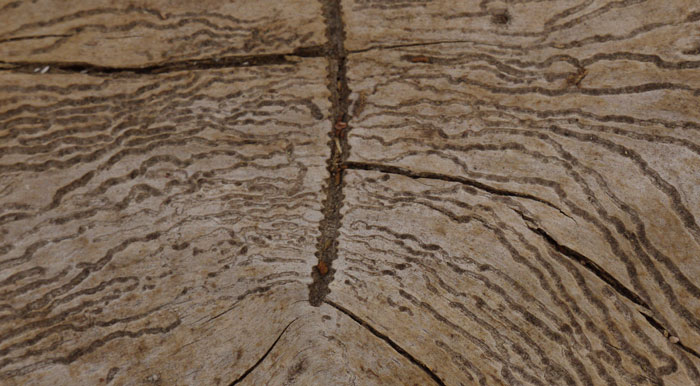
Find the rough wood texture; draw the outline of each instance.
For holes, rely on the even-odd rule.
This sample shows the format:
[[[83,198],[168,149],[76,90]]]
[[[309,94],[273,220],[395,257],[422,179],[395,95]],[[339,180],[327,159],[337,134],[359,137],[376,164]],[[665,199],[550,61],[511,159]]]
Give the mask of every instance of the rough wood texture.
[[[325,43],[325,26],[321,14],[321,4],[315,1],[295,0],[261,0],[205,1],[175,0],[121,1],[99,0],[67,2],[61,0],[15,1],[0,1],[0,61],[14,63],[41,62],[80,63],[109,67],[141,67],[176,61],[222,58],[241,55],[290,53],[296,49]]]
[[[366,385],[370,384],[379,385],[395,384],[408,385],[424,385],[432,383],[430,377],[395,350],[390,344],[374,335],[351,317],[325,304],[317,308],[309,306],[306,302],[304,314],[292,324],[265,361],[244,380],[246,385]]]
[[[0,383],[70,384],[77,379],[88,385],[112,379],[117,385],[159,378],[163,384],[227,384],[261,356],[283,328],[305,308],[308,313],[308,290],[320,215],[322,182],[326,177],[328,92],[325,86],[325,59],[309,59],[298,65],[177,72],[155,76],[96,77],[65,75],[2,74],[0,122],[2,129],[0,247],[1,254]]]
[[[347,178],[346,197],[335,278],[327,299],[346,308],[422,362],[446,384],[529,384],[542,385],[565,384],[656,384],[681,385],[698,384],[700,359],[684,351],[647,322],[638,305],[621,295],[575,260],[553,247],[537,230],[541,226],[539,218],[560,216],[557,210],[543,203],[490,193],[463,183],[410,177],[373,171],[351,171]]]
[[[185,385],[333,384],[544,385],[700,385],[700,8],[696,1],[594,0],[338,0],[128,1],[0,1],[0,385],[138,384]]]
[[[693,1],[671,1],[659,12],[653,1],[528,2],[344,1],[348,56],[347,68],[351,120],[349,168],[369,170],[441,181],[405,181],[405,177],[350,174],[335,277],[329,298],[359,314],[428,363],[448,383],[497,382],[620,384],[697,384],[700,337],[700,226],[700,113],[699,9]],[[396,318],[404,318],[407,331],[393,328]]]
[[[525,200],[542,201],[559,211],[545,214],[535,213],[537,222],[554,240],[588,257],[641,298],[663,325],[691,347],[700,347],[700,291],[696,280],[700,275],[700,231],[697,220],[700,213],[700,127],[695,124],[694,112],[684,112],[698,101],[695,91],[664,84],[649,92],[642,84],[618,92],[595,81],[596,71],[591,68],[583,86],[523,86],[516,82],[506,83],[507,77],[497,68],[502,62],[469,61],[470,48],[452,45],[403,49],[351,56],[348,75],[355,99],[350,161],[397,166],[416,172],[436,173],[443,179],[461,178]],[[435,63],[414,63],[414,57],[428,57]],[[672,110],[659,100],[674,100],[678,107]],[[669,120],[669,114],[685,119]],[[540,77],[549,75],[543,69]]]
[[[700,46],[697,22],[700,17],[700,5],[694,0],[671,0],[663,2],[663,7],[657,1],[637,0],[511,0],[505,1],[483,0],[342,0],[346,34],[345,47],[350,51],[400,45],[434,44],[440,42],[467,42],[488,53],[509,53],[515,56],[509,59],[531,60],[535,57],[548,58],[555,63],[565,59],[553,57],[555,53],[579,58],[595,54],[607,54],[628,50],[637,54],[655,55],[667,59],[697,60]]]

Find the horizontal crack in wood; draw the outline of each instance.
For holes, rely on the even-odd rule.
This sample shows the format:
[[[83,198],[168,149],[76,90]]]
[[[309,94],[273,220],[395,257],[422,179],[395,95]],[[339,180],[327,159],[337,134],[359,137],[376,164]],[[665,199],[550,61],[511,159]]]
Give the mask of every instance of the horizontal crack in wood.
[[[72,34],[47,34],[43,35],[25,36],[20,36],[3,39],[0,40],[0,44],[17,41],[30,40],[45,39],[50,38],[54,38],[69,37],[74,35]]]
[[[36,68],[48,67],[55,71],[74,73],[107,74],[129,73],[138,74],[157,74],[188,70],[205,70],[236,67],[248,67],[268,65],[280,65],[297,63],[291,57],[303,58],[308,57],[323,57],[328,55],[328,49],[324,46],[312,46],[310,47],[300,47],[289,53],[234,56],[168,62],[141,67],[117,67],[101,66],[78,62],[73,63],[63,62],[0,62],[5,71],[26,72],[35,72]]]
[[[422,172],[414,171],[400,167],[381,164],[358,162],[351,162],[345,163],[346,169],[357,170],[368,170],[379,171],[385,173],[402,175],[413,179],[426,178],[459,183],[470,186],[496,195],[523,198],[541,203],[550,207],[556,210],[565,216],[573,220],[573,218],[556,206],[550,202],[530,194],[512,191],[498,188],[490,186],[478,181],[461,177],[431,172]]]

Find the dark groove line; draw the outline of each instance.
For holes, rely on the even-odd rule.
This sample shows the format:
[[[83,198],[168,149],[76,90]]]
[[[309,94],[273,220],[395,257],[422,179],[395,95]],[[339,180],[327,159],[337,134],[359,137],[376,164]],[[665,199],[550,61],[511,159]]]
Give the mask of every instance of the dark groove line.
[[[327,55],[328,48],[324,46],[299,47],[292,52],[284,54],[268,54],[199,59],[177,61],[141,67],[116,67],[102,66],[79,62],[74,63],[60,62],[0,62],[0,64],[8,66],[4,71],[27,72],[33,73],[36,68],[49,67],[54,71],[76,73],[87,72],[91,74],[101,74],[105,75],[122,73],[141,74],[159,74],[187,70],[204,70],[237,67],[247,67],[267,65],[275,65],[294,64],[295,62],[288,59],[290,57],[323,57]]]
[[[651,309],[645,301],[635,293],[624,285],[612,275],[590,259],[584,255],[558,242],[540,227],[528,227],[531,231],[538,235],[543,239],[554,249],[565,256],[581,265],[590,272],[613,288],[619,294],[634,303],[647,309]],[[636,310],[651,326],[662,334],[667,334],[669,330],[662,325],[659,321],[652,317]],[[686,346],[680,342],[674,343],[683,350],[692,355],[700,359],[700,353]]]
[[[347,169],[358,170],[366,170],[377,171],[390,174],[402,175],[410,178],[417,179],[422,178],[439,180],[464,184],[492,194],[503,196],[523,198],[541,203],[555,209],[567,217],[572,218],[555,205],[546,200],[540,198],[529,194],[496,188],[471,179],[431,172],[419,172],[399,167],[381,164],[358,162],[350,161],[345,164]]]
[[[434,380],[436,384],[445,386],[445,382],[441,379],[424,363],[414,357],[396,343],[390,339],[387,335],[383,334],[366,322],[345,308],[329,300],[324,300],[324,302],[346,315],[372,333],[373,335],[382,340],[392,347],[395,351],[425,372],[428,375]]]
[[[320,306],[326,296],[330,291],[328,287],[334,276],[332,265],[337,256],[337,240],[341,223],[340,210],[343,204],[343,195],[342,188],[344,173],[343,162],[347,159],[350,148],[346,139],[349,128],[347,124],[349,117],[348,112],[350,91],[348,87],[346,75],[346,52],[344,46],[345,33],[342,18],[340,0],[328,0],[323,2],[323,10],[327,28],[329,72],[328,87],[331,93],[332,103],[330,145],[330,155],[327,168],[329,175],[326,185],[322,212],[324,216],[319,225],[320,235],[318,239],[316,256],[319,263],[311,270],[313,281],[309,286],[309,302],[314,306]]]
[[[417,172],[399,167],[380,164],[357,162],[350,161],[345,163],[345,168],[353,170],[368,170],[400,175],[416,179],[423,178],[440,180],[465,184],[493,194],[530,199],[550,206],[570,218],[566,213],[547,201],[528,194],[499,189],[484,184],[480,182],[460,177],[430,172]],[[566,246],[560,244],[540,227],[527,227],[542,238],[554,249],[568,258],[573,260],[610,286],[619,294],[636,304],[650,310],[646,301],[625,286],[616,278],[586,256]],[[668,329],[663,326],[658,320],[637,310],[653,328],[663,334],[668,333]],[[678,341],[676,345],[687,353],[700,359],[700,353]]]
[[[632,302],[645,308],[650,309],[649,305],[639,296],[631,290],[626,287],[612,275],[606,271],[596,263],[584,255],[564,245],[560,244],[542,228],[538,227],[535,228],[528,226],[529,229],[538,235],[543,239],[554,249],[569,258],[575,261],[612,287],[620,294]]]
[[[355,54],[362,53],[375,50],[388,50],[400,48],[418,47],[438,45],[447,44],[455,44],[474,43],[478,43],[472,40],[446,40],[442,41],[434,41],[430,42],[410,43],[403,44],[385,45],[379,45],[369,46],[365,48],[353,50],[348,51],[349,54]]]
[[[700,353],[697,351],[685,345],[680,341],[675,344],[677,345],[683,350],[689,354],[699,359],[700,359]]]
[[[276,339],[273,343],[261,358],[251,367],[247,369],[244,373],[231,383],[228,385],[231,386],[236,385],[242,381],[259,366],[270,353],[274,348],[288,328],[298,319],[294,319],[284,328]]]
[[[46,34],[46,35],[24,36],[23,36],[8,38],[0,40],[0,44],[17,41],[28,40],[33,40],[50,38],[54,38],[69,37],[74,36],[70,34]]]

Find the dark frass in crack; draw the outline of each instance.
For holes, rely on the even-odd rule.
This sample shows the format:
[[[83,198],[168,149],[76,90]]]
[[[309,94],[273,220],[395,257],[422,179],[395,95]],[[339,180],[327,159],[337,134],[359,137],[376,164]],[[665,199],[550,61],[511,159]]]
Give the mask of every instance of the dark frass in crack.
[[[311,270],[313,281],[309,288],[309,300],[312,305],[317,306],[321,305],[329,291],[329,285],[332,281],[334,276],[333,262],[337,257],[338,244],[337,240],[341,223],[340,211],[343,204],[343,180],[345,168],[344,164],[348,157],[349,147],[347,140],[347,134],[350,129],[348,124],[349,116],[348,112],[350,91],[347,84],[346,73],[346,54],[344,46],[344,39],[345,35],[341,18],[341,9],[339,1],[326,1],[324,5],[324,15],[327,27],[326,33],[329,42],[328,51],[329,72],[328,87],[331,94],[332,108],[329,137],[330,155],[327,168],[329,175],[325,188],[325,198],[322,211],[324,217],[321,221],[316,255],[318,262]]]

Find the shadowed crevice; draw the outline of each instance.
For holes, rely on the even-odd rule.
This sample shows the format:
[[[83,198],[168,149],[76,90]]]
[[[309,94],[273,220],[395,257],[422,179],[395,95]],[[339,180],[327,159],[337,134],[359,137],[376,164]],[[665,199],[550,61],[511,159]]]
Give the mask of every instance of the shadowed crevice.
[[[325,197],[322,210],[323,218],[320,223],[320,235],[317,241],[317,249],[316,256],[318,261],[311,273],[313,280],[309,287],[309,300],[312,305],[319,306],[330,291],[328,287],[334,276],[333,262],[337,257],[337,240],[341,223],[340,211],[342,207],[344,196],[342,191],[344,175],[344,163],[347,158],[350,149],[346,139],[349,128],[347,124],[349,117],[348,112],[350,92],[346,77],[346,54],[344,46],[345,35],[341,12],[340,0],[329,0],[323,2],[323,9],[327,27],[329,72],[328,87],[331,94],[332,109],[331,113],[330,152],[330,157],[327,163],[327,168],[329,175],[325,188]]]
[[[419,172],[400,167],[387,165],[361,162],[346,162],[347,169],[358,170],[378,171],[384,173],[401,175],[415,179],[432,179],[458,183],[470,186],[475,188],[495,195],[522,198],[538,202],[548,206],[556,210],[565,216],[573,220],[570,216],[555,205],[546,200],[540,198],[529,194],[502,189],[490,186],[475,180],[462,177],[431,172]]]
[[[632,302],[648,310],[651,309],[646,301],[623,284],[611,274],[589,258],[582,254],[566,246],[561,244],[557,241],[543,229],[539,227],[529,225],[525,218],[527,227],[534,233],[541,237],[545,241],[555,250],[566,257],[574,261],[587,270],[606,283],[620,295]],[[667,328],[660,322],[652,316],[636,310],[639,314],[643,316],[647,323],[666,337],[669,333]],[[675,344],[687,353],[700,359],[700,354],[691,348],[684,345],[679,339]]]
[[[57,38],[70,37],[74,35],[70,34],[46,34],[44,35],[21,36],[20,36],[3,39],[0,39],[0,44],[17,41],[32,40],[38,40],[50,38]]]
[[[544,230],[539,227],[528,227],[531,231],[539,236],[549,244],[554,249],[561,254],[576,262],[583,267],[609,285],[618,293],[634,303],[650,310],[649,305],[641,297],[625,286],[611,274],[606,271],[596,263],[584,255],[558,242]]]
[[[289,53],[234,56],[176,61],[139,67],[115,67],[95,65],[87,63],[77,62],[72,63],[66,62],[4,62],[0,61],[0,65],[5,66],[4,71],[35,73],[38,68],[49,67],[52,72],[75,73],[88,73],[92,75],[108,75],[124,73],[129,74],[158,74],[189,70],[206,70],[237,67],[248,67],[268,65],[274,65],[297,64],[294,58],[313,57],[325,57],[328,53],[328,47],[323,46],[300,47]]]
[[[369,324],[345,308],[329,300],[324,300],[324,302],[350,318],[362,326],[375,336],[385,342],[395,350],[399,354],[421,369],[424,372],[439,385],[446,385],[426,364],[414,357],[392,340],[386,335],[381,333]]]
[[[442,41],[420,42],[414,43],[410,43],[387,45],[374,45],[359,49],[351,50],[348,51],[348,54],[355,54],[378,50],[388,50],[400,48],[419,47],[432,46],[436,45],[451,44],[455,44],[474,43],[474,40],[440,40]]]

